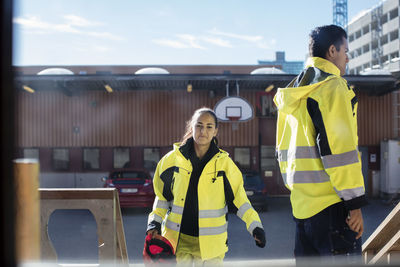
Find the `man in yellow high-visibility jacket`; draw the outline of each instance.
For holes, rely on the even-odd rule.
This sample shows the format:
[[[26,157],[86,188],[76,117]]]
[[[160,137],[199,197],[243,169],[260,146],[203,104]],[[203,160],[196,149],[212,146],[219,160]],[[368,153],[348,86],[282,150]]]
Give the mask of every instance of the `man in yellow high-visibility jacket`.
[[[357,124],[357,99],[353,91],[341,76],[345,74],[346,66],[349,60],[347,55],[348,49],[347,34],[341,27],[330,25],[315,28],[311,33],[309,47],[310,56],[303,71],[285,88],[280,88],[273,99],[278,109],[277,134],[276,138],[277,154],[282,176],[288,189],[291,190],[291,201],[296,228],[295,253],[296,260],[302,260],[306,257],[346,255],[358,255],[347,259],[358,259],[361,252],[361,236],[363,232],[363,220],[360,208],[366,204],[364,184],[358,147]],[[330,259],[337,260],[338,256]]]

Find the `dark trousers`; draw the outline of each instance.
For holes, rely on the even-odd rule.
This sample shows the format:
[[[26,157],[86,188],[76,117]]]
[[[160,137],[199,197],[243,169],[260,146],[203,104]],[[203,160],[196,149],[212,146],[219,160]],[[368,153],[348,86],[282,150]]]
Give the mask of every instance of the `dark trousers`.
[[[319,213],[307,219],[294,219],[296,226],[295,248],[294,252],[297,263],[301,263],[308,264],[308,263],[323,260],[324,262],[339,263],[361,263],[361,238],[355,239],[357,233],[350,230],[346,222],[348,213],[342,201],[325,209]]]

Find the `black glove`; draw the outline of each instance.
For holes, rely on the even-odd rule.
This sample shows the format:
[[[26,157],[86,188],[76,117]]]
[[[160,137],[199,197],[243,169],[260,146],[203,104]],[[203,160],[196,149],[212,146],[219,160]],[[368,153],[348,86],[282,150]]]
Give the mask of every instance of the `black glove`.
[[[255,241],[257,246],[263,248],[265,247],[266,241],[265,233],[263,229],[259,227],[256,227],[253,231],[253,237],[259,240],[260,241]]]

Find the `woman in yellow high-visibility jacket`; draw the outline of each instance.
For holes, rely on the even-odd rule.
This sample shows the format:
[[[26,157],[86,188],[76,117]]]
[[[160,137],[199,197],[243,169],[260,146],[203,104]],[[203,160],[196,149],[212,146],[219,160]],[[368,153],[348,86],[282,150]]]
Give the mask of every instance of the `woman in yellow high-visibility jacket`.
[[[158,163],[153,182],[156,196],[153,207],[148,219],[147,233],[151,233],[153,236],[161,234],[170,241],[175,251],[178,265],[210,263],[220,265],[228,249],[227,236],[227,224],[226,217],[228,209],[227,205],[231,205],[238,215],[246,224],[246,228],[254,238],[257,246],[265,247],[265,234],[260,218],[249,202],[243,187],[243,179],[240,171],[226,152],[218,148],[216,136],[218,131],[218,122],[215,114],[209,107],[196,110],[186,127],[186,132],[180,144],[174,144],[174,149],[165,155]]]

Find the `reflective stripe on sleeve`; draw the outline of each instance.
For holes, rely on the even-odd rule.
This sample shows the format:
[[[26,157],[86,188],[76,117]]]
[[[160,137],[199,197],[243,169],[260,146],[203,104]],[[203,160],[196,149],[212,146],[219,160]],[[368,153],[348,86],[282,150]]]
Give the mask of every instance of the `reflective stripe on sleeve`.
[[[184,208],[180,206],[174,205],[172,205],[172,207],[171,212],[174,213],[182,215],[183,214],[183,210]]]
[[[254,221],[250,224],[250,225],[248,229],[248,231],[252,236],[253,234],[253,230],[257,227],[261,227],[259,228],[263,229],[263,227],[261,223],[262,222]]]
[[[180,228],[180,225],[177,223],[173,222],[169,220],[167,220],[165,224],[166,227],[172,230],[179,232]]]
[[[252,209],[252,206],[248,203],[247,202],[245,203],[238,209],[237,213],[236,213],[238,217],[242,219],[244,215],[247,210]]]
[[[199,234],[200,236],[209,235],[216,235],[224,233],[227,231],[227,223],[224,224],[224,225],[217,227],[199,227]]]
[[[170,202],[161,200],[158,199],[157,203],[156,204],[156,208],[167,209],[170,207]]]
[[[320,157],[318,150],[316,146],[308,147],[310,146],[299,146],[297,147],[296,147],[294,153],[293,151],[285,150],[279,150],[278,153],[278,159],[280,162],[285,161],[297,159],[317,158],[321,158]]]
[[[225,206],[224,208],[215,210],[200,210],[199,213],[199,218],[215,218],[220,217],[225,215],[228,211],[227,207]]]
[[[323,156],[322,159],[323,164],[326,169],[330,168],[343,166],[359,162],[358,155],[358,151],[356,150],[351,150],[353,151],[346,152],[344,153],[331,155]]]
[[[356,187],[358,188],[340,190],[340,191],[335,188],[334,189],[338,196],[346,201],[361,196],[365,194],[365,190],[364,187],[360,186],[362,187]]]
[[[156,214],[153,214],[149,216],[148,223],[152,223],[150,222],[155,221],[161,223],[162,223],[162,219],[161,216],[160,216]]]
[[[285,182],[285,184],[289,184],[287,183],[290,182],[294,184],[309,183],[321,183],[325,182],[330,181],[330,178],[328,174],[323,170],[318,170],[320,171],[296,171],[288,174],[286,173],[282,173],[282,176]]]

